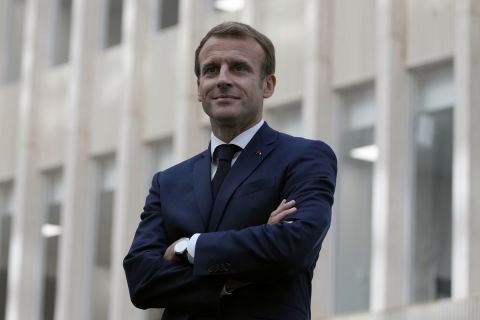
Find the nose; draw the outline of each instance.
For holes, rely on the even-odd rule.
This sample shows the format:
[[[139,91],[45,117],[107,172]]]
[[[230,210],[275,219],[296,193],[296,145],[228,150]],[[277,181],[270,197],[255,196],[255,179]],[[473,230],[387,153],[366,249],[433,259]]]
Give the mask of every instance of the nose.
[[[218,87],[222,87],[231,86],[231,77],[228,66],[226,65],[222,65],[219,72],[217,80],[217,85]]]

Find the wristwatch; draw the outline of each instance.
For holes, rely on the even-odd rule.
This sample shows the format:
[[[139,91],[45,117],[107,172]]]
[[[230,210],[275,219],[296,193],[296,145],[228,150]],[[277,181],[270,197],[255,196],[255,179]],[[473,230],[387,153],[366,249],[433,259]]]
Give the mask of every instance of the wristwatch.
[[[174,247],[174,252],[176,256],[183,260],[186,260],[187,258],[187,248],[189,240],[189,238],[184,237],[177,241],[177,242]]]

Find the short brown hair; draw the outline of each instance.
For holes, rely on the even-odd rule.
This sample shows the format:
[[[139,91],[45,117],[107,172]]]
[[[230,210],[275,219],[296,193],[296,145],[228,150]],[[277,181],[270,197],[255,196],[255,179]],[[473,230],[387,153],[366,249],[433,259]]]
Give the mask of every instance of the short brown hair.
[[[225,22],[212,28],[204,37],[200,42],[195,52],[195,66],[194,68],[197,79],[200,75],[199,53],[209,38],[214,37],[235,37],[239,38],[248,37],[253,38],[263,49],[265,56],[262,68],[263,76],[274,74],[275,70],[275,52],[274,45],[268,37],[254,29],[254,28],[246,24],[238,22]]]

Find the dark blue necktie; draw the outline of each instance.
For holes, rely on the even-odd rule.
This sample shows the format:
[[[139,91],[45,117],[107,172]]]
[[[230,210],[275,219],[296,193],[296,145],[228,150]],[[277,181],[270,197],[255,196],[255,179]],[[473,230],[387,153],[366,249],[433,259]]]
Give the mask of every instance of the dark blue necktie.
[[[218,160],[218,165],[217,170],[212,180],[212,189],[213,199],[215,200],[219,190],[225,178],[230,170],[232,160],[236,152],[243,150],[239,146],[231,144],[222,144],[217,147],[214,152],[214,158],[216,157]]]

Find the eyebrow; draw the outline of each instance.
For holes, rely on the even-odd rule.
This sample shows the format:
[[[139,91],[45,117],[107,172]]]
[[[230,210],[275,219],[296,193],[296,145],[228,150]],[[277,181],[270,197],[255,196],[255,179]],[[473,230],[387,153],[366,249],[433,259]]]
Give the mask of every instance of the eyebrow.
[[[247,68],[250,70],[254,70],[252,65],[246,61],[242,59],[231,59],[227,61],[227,62],[229,66],[242,66]],[[208,61],[204,64],[201,67],[201,74],[203,74],[204,70],[208,68],[217,66],[221,63],[219,63],[214,60],[210,61]]]

